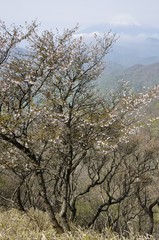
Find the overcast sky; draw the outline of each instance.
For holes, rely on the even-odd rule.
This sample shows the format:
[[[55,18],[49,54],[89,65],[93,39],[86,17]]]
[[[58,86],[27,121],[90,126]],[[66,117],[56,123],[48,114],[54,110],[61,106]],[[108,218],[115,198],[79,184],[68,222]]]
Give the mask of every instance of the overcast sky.
[[[53,29],[56,27],[60,29],[74,27],[78,22],[80,25],[80,30],[91,25],[110,22],[113,23],[125,23],[123,24],[130,23],[143,24],[159,28],[159,0],[0,0],[0,19],[4,21],[9,24],[14,23],[18,24],[22,24],[26,21],[37,20],[42,23],[43,28]]]

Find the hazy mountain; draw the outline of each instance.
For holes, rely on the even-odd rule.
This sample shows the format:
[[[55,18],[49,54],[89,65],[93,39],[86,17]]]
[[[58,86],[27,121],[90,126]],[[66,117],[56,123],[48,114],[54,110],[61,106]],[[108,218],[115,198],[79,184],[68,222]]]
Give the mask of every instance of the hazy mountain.
[[[148,36],[148,35],[152,36],[154,34],[159,34],[159,29],[157,28],[153,28],[148,26],[136,24],[124,25],[106,24],[97,24],[99,25],[94,25],[80,31],[80,33],[82,33],[89,34],[93,32],[100,32],[98,33],[109,32],[107,31],[112,30],[112,32],[119,34],[123,33],[129,35],[133,35],[135,36],[140,34],[144,34]]]
[[[116,62],[122,65],[129,66],[136,64],[149,64],[154,63],[159,61],[159,29],[141,25],[137,24],[125,25],[117,25],[103,24],[99,24],[101,25],[90,26],[90,27],[79,32],[79,34],[83,34],[83,36],[87,38],[87,39],[92,37],[93,33],[96,32],[100,34],[104,32],[108,32],[111,29],[113,33],[116,33],[118,37],[119,36],[120,36],[113,48],[113,52],[108,55],[107,58],[110,61]]]
[[[108,64],[105,69],[101,77],[98,82],[98,86],[103,89],[106,88],[111,88],[116,89],[118,85],[118,84],[122,79],[126,81],[129,81],[131,86],[133,87],[135,91],[142,91],[143,86],[144,87],[148,88],[154,86],[155,84],[159,84],[159,61],[158,63],[146,65],[138,64],[132,66],[128,68],[126,68],[121,65],[113,63]]]

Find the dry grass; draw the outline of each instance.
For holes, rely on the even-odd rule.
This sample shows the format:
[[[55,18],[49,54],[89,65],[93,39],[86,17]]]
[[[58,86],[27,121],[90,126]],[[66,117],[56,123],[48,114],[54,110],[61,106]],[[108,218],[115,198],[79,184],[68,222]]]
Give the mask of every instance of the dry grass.
[[[149,239],[153,240],[153,238],[151,237],[134,236],[134,234],[130,232],[129,238],[123,238],[125,237],[120,238],[109,230],[105,230],[104,234],[99,234],[91,230],[83,230],[79,228],[72,227],[72,231],[58,236],[52,228],[49,222],[48,218],[46,214],[37,210],[30,209],[27,214],[19,211],[15,209],[12,209],[8,211],[0,212],[0,240],[112,240],[125,240],[129,239],[134,240],[144,240]]]

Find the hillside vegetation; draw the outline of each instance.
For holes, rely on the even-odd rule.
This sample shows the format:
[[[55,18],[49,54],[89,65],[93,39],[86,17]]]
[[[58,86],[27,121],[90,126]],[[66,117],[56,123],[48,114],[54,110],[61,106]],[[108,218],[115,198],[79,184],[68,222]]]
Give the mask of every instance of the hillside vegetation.
[[[24,213],[15,209],[10,209],[12,210],[5,212],[1,211],[0,216],[0,239],[3,240],[32,240],[30,239],[37,240],[129,240],[148,240],[152,240],[155,238],[148,236],[141,236],[134,234],[130,231],[130,232],[126,234],[130,236],[128,237],[120,236],[112,232],[111,229],[104,229],[103,232],[99,234],[91,229],[84,229],[77,227],[72,226],[71,232],[66,232],[59,236],[52,227],[50,223],[49,219],[46,213],[31,209],[26,213]]]
[[[138,91],[136,92],[142,91],[143,87],[148,88],[154,86],[155,84],[159,84],[159,63],[156,63],[147,65],[137,64],[127,68],[121,65],[115,63],[111,63],[107,65],[106,64],[106,68],[101,77],[98,84],[100,88],[104,88],[117,89],[117,87],[119,83],[122,79],[129,82],[131,87],[133,88],[135,92]]]

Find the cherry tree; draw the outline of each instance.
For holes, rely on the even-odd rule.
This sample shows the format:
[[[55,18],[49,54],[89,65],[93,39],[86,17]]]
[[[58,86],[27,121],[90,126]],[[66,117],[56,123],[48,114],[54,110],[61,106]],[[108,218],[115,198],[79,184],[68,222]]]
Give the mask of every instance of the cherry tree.
[[[30,175],[38,184],[38,190],[45,209],[49,214],[54,228],[59,232],[69,230],[68,215],[69,210],[73,220],[76,214],[76,203],[78,199],[86,194],[98,185],[102,184],[118,167],[119,163],[113,160],[110,164],[108,155],[117,148],[120,142],[128,140],[128,136],[137,129],[137,116],[139,116],[141,107],[149,102],[158,89],[137,95],[130,95],[124,81],[120,91],[103,96],[94,89],[93,84],[99,77],[103,70],[105,58],[115,42],[115,36],[111,33],[103,34],[102,37],[95,35],[93,43],[86,44],[81,37],[77,39],[75,35],[77,28],[70,30],[64,30],[63,34],[55,33],[46,30],[40,36],[37,31],[35,23],[27,27],[27,33],[22,32],[22,28],[14,27],[9,31],[3,22],[0,32],[1,59],[0,66],[1,85],[0,94],[0,140],[4,150],[1,156],[1,166],[11,168],[23,181]],[[81,187],[81,178],[88,173],[88,182]],[[24,40],[26,41],[26,48],[22,50],[18,48],[18,44]],[[122,200],[128,193],[129,189],[118,197]],[[109,171],[105,170],[109,164]]]

